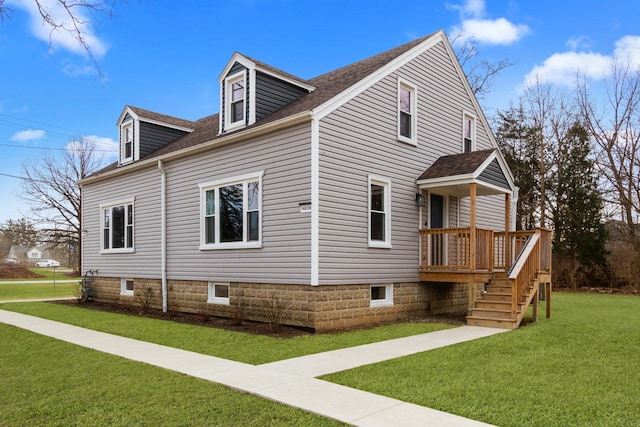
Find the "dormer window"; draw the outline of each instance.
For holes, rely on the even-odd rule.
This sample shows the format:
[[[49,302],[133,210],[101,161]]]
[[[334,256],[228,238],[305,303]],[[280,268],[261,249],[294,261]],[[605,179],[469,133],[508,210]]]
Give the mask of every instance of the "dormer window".
[[[225,129],[229,130],[243,126],[246,124],[246,101],[247,97],[246,88],[246,75],[245,71],[243,71],[227,78],[225,90],[226,96],[226,124]]]
[[[121,126],[121,159],[120,163],[126,163],[130,162],[134,160],[134,136],[133,121],[129,121]]]

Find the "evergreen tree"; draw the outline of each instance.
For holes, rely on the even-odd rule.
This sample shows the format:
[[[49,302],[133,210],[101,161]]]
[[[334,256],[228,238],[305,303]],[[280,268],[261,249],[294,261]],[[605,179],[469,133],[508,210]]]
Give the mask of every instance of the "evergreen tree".
[[[602,222],[603,201],[598,186],[598,181],[587,129],[580,123],[576,121],[564,135],[559,135],[553,186],[555,205],[552,210],[554,230],[553,250],[555,255],[565,260],[573,279],[577,270],[576,262],[590,272],[595,266],[607,273],[606,253],[605,244],[607,238],[605,228]]]

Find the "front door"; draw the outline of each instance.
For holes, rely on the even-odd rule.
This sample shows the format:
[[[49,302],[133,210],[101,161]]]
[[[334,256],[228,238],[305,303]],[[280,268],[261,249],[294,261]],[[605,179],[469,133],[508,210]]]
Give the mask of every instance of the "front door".
[[[445,222],[445,201],[444,196],[431,193],[430,196],[430,200],[429,227],[432,229],[444,228]],[[431,265],[444,265],[444,236],[440,234],[432,235],[431,248]]]

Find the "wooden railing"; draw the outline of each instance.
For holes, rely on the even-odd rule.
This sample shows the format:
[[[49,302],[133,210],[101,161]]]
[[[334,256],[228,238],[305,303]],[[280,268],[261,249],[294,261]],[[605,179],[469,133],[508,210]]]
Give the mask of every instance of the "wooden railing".
[[[420,268],[428,270],[461,271],[491,270],[494,263],[494,253],[493,246],[494,234],[493,230],[475,229],[465,228],[420,229]]]
[[[512,316],[515,318],[520,301],[524,298],[525,294],[529,294],[528,289],[533,283],[539,273],[544,272],[550,273],[551,269],[551,231],[542,229],[536,229],[536,231],[529,237],[516,258],[509,272],[508,276],[512,285],[512,297],[511,306]]]
[[[550,271],[551,265],[551,232],[541,229],[524,231],[498,232],[485,229],[457,228],[427,229],[420,230],[420,269],[424,271],[509,271],[520,254],[531,236],[538,234],[541,241],[539,268],[543,271]],[[474,252],[470,249],[475,241]]]

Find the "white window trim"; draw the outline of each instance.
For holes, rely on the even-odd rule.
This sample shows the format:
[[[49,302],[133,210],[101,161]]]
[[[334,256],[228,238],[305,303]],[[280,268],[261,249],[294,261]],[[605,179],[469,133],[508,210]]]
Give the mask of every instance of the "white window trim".
[[[418,90],[417,86],[406,81],[398,77],[397,86],[397,106],[396,104],[397,112],[397,139],[402,142],[417,146],[418,145],[417,138],[417,123],[418,117],[417,106]],[[400,98],[400,93],[402,87],[410,91],[411,95],[411,138],[401,135],[401,121]]]
[[[245,127],[247,122],[247,103],[249,102],[247,92],[247,74],[246,70],[242,70],[242,71],[226,77],[224,81],[225,89],[225,131],[228,131]],[[244,89],[244,109],[243,120],[235,122],[231,122],[231,114],[232,92],[232,84],[239,80],[244,80],[245,84]]]
[[[225,305],[229,305],[230,301],[229,297],[223,298],[215,296],[215,286],[227,286],[230,292],[230,284],[228,283],[208,282],[208,296],[207,303]]]
[[[370,287],[370,307],[379,307],[392,306],[394,305],[393,290],[393,284],[372,284]],[[385,298],[383,299],[373,300],[371,290],[374,287],[385,287]]]
[[[391,241],[391,193],[392,195],[391,181],[385,178],[373,175],[368,175],[367,196],[367,226],[368,246],[378,248],[392,248]],[[371,240],[371,184],[383,186],[385,190],[384,204],[385,220],[385,241]]]
[[[476,151],[476,137],[477,119],[475,115],[467,111],[463,111],[462,122],[462,129],[461,148],[461,152],[465,153],[465,120],[469,117],[471,120],[471,143],[470,152]]]
[[[263,179],[264,171],[258,171],[258,172],[231,177],[199,184],[201,205],[200,208],[200,250],[233,249],[258,248],[262,248],[263,218],[263,205],[262,201],[263,195]],[[260,193],[258,201],[259,209],[259,233],[257,241],[247,241],[247,224],[244,220],[243,235],[243,242],[228,242],[206,243],[206,229],[205,225],[206,205],[206,192],[224,186],[236,184],[242,184],[246,186],[247,182],[258,181],[260,189]],[[219,239],[219,222],[220,218],[218,202],[215,207],[216,227],[216,239]],[[246,199],[247,197],[246,191],[242,191],[244,200],[243,207],[243,218],[246,219],[247,207]]]
[[[135,120],[131,119],[121,124],[120,129],[120,164],[128,164],[134,161],[136,157],[136,150],[138,146],[137,142],[136,133],[138,126],[135,125]],[[126,130],[131,127],[132,133],[132,143],[131,156],[125,158],[125,150]]]
[[[136,230],[135,221],[136,212],[135,205],[135,197],[132,198],[124,199],[112,202],[100,204],[99,206],[100,212],[100,254],[125,253],[131,253],[135,252],[135,228]],[[104,249],[104,230],[105,226],[104,221],[104,209],[125,205],[123,206],[130,205],[133,207],[133,231],[132,235],[133,243],[131,248],[114,248]],[[127,213],[125,213],[125,218],[127,217]]]
[[[135,287],[135,283],[133,279],[127,278],[121,278],[121,284],[120,293],[121,295],[130,296],[134,296]],[[126,285],[127,281],[131,281],[134,282],[134,289],[132,290],[128,290],[126,289]]]

